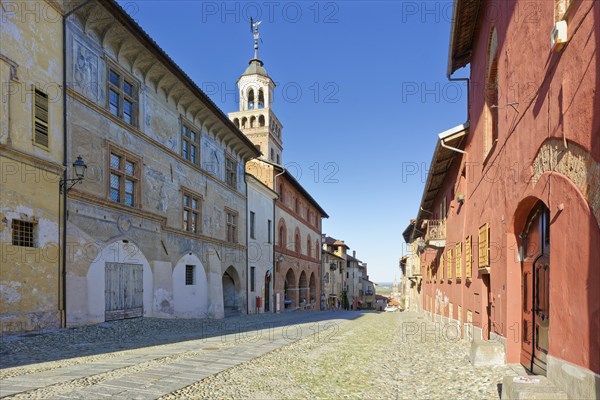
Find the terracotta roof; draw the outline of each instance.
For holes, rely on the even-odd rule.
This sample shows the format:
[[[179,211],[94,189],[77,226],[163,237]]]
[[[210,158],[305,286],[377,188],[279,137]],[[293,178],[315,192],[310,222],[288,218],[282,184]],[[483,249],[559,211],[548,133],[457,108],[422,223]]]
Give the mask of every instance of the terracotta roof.
[[[448,69],[447,74],[449,76],[458,69],[463,67],[470,63],[474,36],[481,7],[482,0],[454,0],[453,13],[449,51]]]
[[[346,249],[350,249],[345,243],[345,242],[334,238],[329,236],[325,236],[323,240],[323,243],[334,246],[345,246]]]
[[[362,261],[350,255],[347,255],[347,261],[355,261],[359,263],[362,263]]]
[[[437,197],[438,193],[445,181],[447,173],[456,157],[460,157],[460,153],[443,146],[444,145],[459,149],[463,146],[469,129],[469,122],[464,124],[443,132],[438,135],[439,139],[435,148],[422,197],[420,206],[410,240],[412,241],[424,235],[424,233],[419,229],[422,225],[423,221],[431,216],[433,212],[434,202]]]
[[[329,218],[329,215],[325,211],[308,192],[302,186],[288,170],[284,168],[282,177],[283,176],[306,198],[321,214],[323,218]],[[277,169],[281,171],[281,167]]]

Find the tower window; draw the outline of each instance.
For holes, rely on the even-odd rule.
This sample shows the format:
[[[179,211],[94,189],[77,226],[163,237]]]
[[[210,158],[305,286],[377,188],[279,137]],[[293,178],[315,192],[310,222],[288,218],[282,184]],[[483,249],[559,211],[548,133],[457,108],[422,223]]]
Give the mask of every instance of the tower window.
[[[258,108],[264,108],[264,94],[262,89],[259,89],[258,96]]]
[[[276,163],[279,164],[280,164],[280,156],[278,153],[276,156]]]
[[[251,110],[255,108],[255,101],[254,90],[252,89],[250,89],[248,93],[248,109]]]
[[[274,151],[272,148],[270,154],[270,158],[273,162],[274,158]]]
[[[260,127],[264,127],[265,125],[265,119],[264,115],[260,115],[258,119],[258,122]]]

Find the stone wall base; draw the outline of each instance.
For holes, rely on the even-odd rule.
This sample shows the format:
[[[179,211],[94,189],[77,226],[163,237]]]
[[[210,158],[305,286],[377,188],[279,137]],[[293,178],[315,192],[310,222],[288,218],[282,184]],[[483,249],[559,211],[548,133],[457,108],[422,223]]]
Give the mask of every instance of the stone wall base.
[[[555,386],[567,393],[569,399],[600,399],[600,376],[589,370],[548,355],[547,360],[547,377]]]

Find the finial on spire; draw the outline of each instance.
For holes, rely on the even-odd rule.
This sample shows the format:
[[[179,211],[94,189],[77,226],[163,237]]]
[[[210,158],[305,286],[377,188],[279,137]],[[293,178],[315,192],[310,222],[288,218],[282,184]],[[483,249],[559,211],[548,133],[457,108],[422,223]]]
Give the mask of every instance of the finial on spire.
[[[260,25],[262,21],[258,21],[254,22],[252,16],[250,21],[251,27],[251,32],[253,33],[254,37],[254,59],[256,60],[260,59],[258,57],[258,52],[259,46],[258,42],[260,38],[259,31],[259,25]]]

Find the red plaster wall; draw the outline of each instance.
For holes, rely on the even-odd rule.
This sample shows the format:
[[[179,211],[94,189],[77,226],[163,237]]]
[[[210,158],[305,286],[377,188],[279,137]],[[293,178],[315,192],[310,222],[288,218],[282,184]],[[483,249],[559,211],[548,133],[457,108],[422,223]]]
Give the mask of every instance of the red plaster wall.
[[[596,163],[600,161],[600,101],[597,91],[600,81],[600,2],[575,1],[568,17],[570,43],[561,53],[551,52],[549,35],[554,23],[554,1],[483,1],[484,10],[475,36],[471,66],[470,132],[464,148],[468,154],[456,160],[438,197],[437,202],[455,186],[455,192],[466,193],[465,204],[459,208],[454,200],[448,216],[447,246],[463,240],[470,234],[473,238],[473,281],[424,283],[423,295],[435,296],[435,289],[441,289],[455,305],[462,305],[464,323],[467,310],[477,311],[484,317],[487,300],[481,277],[477,275],[477,235],[479,226],[489,222],[491,249],[492,330],[507,338],[507,362],[518,362],[520,349],[520,264],[518,260],[518,235],[532,206],[540,198],[551,210],[551,285],[550,354],[600,373],[600,234],[597,221],[586,199],[567,176],[545,173],[536,185],[532,180],[532,163],[542,145],[550,138],[565,140],[569,146],[582,148]],[[499,105],[516,102],[519,113],[507,106],[499,110],[499,139],[486,160],[483,156],[484,121],[483,112],[485,99],[483,86],[489,33],[492,26],[496,27],[498,35],[498,56]],[[431,255],[423,254],[422,261],[424,278]],[[466,178],[460,180],[460,165],[466,165]],[[474,324],[486,325],[485,317]],[[564,204],[564,210],[558,213],[558,204]]]

